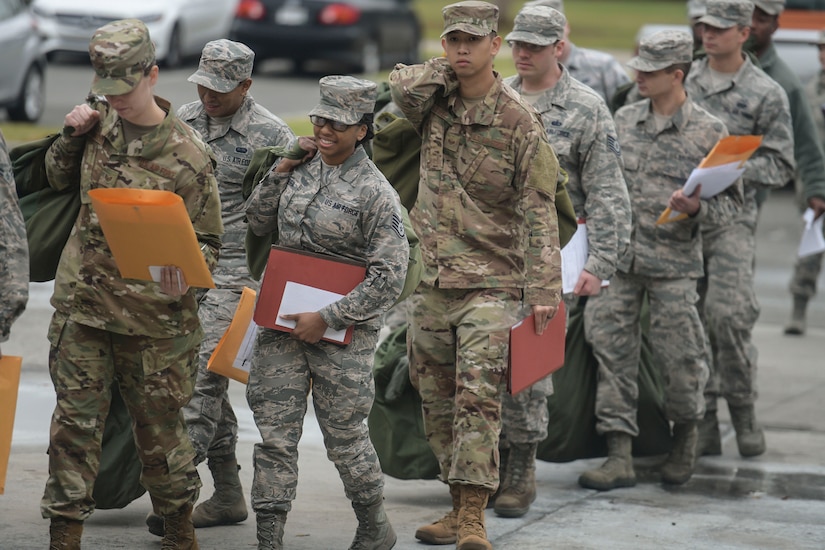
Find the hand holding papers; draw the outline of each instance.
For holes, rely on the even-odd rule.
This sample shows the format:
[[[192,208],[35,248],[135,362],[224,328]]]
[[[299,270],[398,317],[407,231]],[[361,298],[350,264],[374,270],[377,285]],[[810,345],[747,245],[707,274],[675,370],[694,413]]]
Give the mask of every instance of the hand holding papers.
[[[589,252],[589,247],[587,235],[587,228],[584,220],[579,220],[576,231],[570,241],[561,249],[562,285],[562,290],[563,294],[573,293],[587,261]],[[608,285],[609,281],[602,281],[600,286],[604,287]]]
[[[807,208],[803,215],[805,225],[799,247],[797,256],[802,257],[819,253],[825,251],[825,238],[823,235],[823,220],[825,220],[825,215],[821,215],[815,219],[815,213],[811,208]]]
[[[739,179],[744,171],[744,163],[758,149],[762,140],[762,136],[729,136],[719,140],[709,154],[703,159],[698,168],[694,169],[683,186],[683,193],[688,196],[693,194],[700,183],[701,185],[701,199],[708,199],[722,192]],[[672,211],[667,207],[657,221],[658,224],[685,219],[687,214]]]
[[[535,330],[534,315],[529,316],[512,327],[510,333],[510,352],[508,378],[507,382],[509,394],[514,395],[562,367],[564,363],[566,328],[566,314],[564,303],[560,302],[558,310],[541,335],[537,335]]]
[[[215,287],[181,196],[168,191],[115,188],[110,189],[94,189],[89,192],[93,207],[122,277],[162,282],[163,266],[176,266],[183,272],[183,280],[179,282],[179,289],[186,285],[207,288]]]
[[[253,320],[256,292],[244,286],[241,297],[230,325],[215,348],[207,364],[207,369],[245,384],[247,383],[253,354],[257,327]]]

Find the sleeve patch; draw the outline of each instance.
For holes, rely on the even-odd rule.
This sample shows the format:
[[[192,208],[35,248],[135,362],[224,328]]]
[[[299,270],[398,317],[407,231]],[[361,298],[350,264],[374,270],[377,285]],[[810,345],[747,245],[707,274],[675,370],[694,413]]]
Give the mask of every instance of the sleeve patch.
[[[406,237],[403,220],[398,214],[394,213],[392,217],[392,227],[394,231],[398,236],[400,238],[404,239]]]
[[[619,143],[616,137],[611,135],[607,135],[607,145],[608,149],[612,151],[617,157],[621,157],[621,152],[620,148]]]

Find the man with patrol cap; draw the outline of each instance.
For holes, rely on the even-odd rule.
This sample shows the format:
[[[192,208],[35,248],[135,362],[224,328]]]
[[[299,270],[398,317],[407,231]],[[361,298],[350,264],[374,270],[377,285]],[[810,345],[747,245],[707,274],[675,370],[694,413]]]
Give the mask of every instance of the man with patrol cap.
[[[177,115],[196,130],[211,147],[218,160],[216,173],[220,194],[223,221],[225,230],[219,262],[212,275],[216,288],[208,290],[199,302],[199,317],[206,333],[199,352],[200,365],[192,399],[183,410],[188,432],[196,451],[196,465],[208,458],[208,466],[214,480],[214,495],[194,509],[192,518],[195,528],[236,523],[247,518],[245,499],[238,473],[239,467],[235,454],[238,426],[228,395],[228,378],[205,369],[209,358],[231,321],[244,286],[256,289],[257,284],[248,271],[244,243],[246,227],[242,189],[243,177],[255,150],[266,146],[288,146],[295,136],[286,123],[256,102],[249,93],[255,52],[242,43],[221,39],[207,43],[202,51],[198,69],[187,80],[196,84],[200,100],[181,106]],[[151,532],[161,536],[162,526],[157,515],[151,514],[147,520]]]
[[[515,16],[513,31],[506,36],[518,75],[504,80],[540,113],[548,138],[568,176],[567,188],[577,217],[585,222],[588,247],[586,262],[572,292],[564,297],[569,310],[576,305],[577,297],[585,296],[594,301],[601,290],[602,281],[610,279],[630,238],[630,207],[627,190],[621,170],[621,155],[613,120],[602,98],[589,87],[574,79],[560,62],[565,40],[566,17],[560,12],[544,5],[527,5]],[[547,437],[548,412],[546,398],[552,391],[552,379],[548,377],[513,397],[505,393],[503,400],[503,433],[509,445],[509,454],[495,501],[495,513],[507,517],[517,517],[525,514],[535,497],[535,461],[537,445]]]
[[[570,30],[569,20],[565,26],[565,30],[563,38],[564,47],[560,59],[561,63],[565,66],[572,77],[595,90],[606,102],[610,100],[618,88],[629,82],[629,76],[620,63],[610,54],[600,51],[576,46],[569,38]],[[543,5],[564,13],[564,7],[563,0],[532,0],[524,6]]]
[[[639,53],[627,66],[637,71],[636,81],[643,100],[617,110],[616,125],[623,151],[625,178],[631,198],[633,221],[631,241],[606,292],[586,308],[586,333],[599,365],[596,405],[597,431],[606,437],[609,457],[601,467],[583,473],[578,480],[583,487],[604,490],[635,485],[636,479],[631,456],[632,438],[639,434],[637,415],[639,353],[641,342],[640,317],[646,295],[650,305],[650,340],[653,350],[653,363],[663,370],[665,385],[665,413],[673,425],[673,447],[660,472],[664,483],[685,484],[694,471],[698,424],[704,413],[703,389],[708,377],[703,329],[697,306],[697,281],[703,272],[700,224],[709,219],[726,220],[737,210],[727,204],[741,195],[741,184],[733,185],[726,193],[702,202],[699,188],[687,197],[681,189],[692,171],[727,132],[723,122],[688,99],[683,82],[690,70],[693,55],[692,38],[687,32],[666,30],[656,33],[640,42]],[[680,219],[660,225],[656,223],[666,206],[684,214]]]
[[[443,518],[416,531],[415,538],[434,544],[455,544],[460,549],[489,549],[483,515],[487,501],[498,485],[501,393],[505,390],[510,328],[532,310],[538,334],[542,332],[557,310],[561,292],[558,222],[554,201],[559,166],[537,114],[493,71],[493,62],[502,42],[497,34],[498,8],[490,3],[470,0],[443,7],[444,27],[441,43],[447,56],[434,58],[420,65],[398,65],[389,77],[392,98],[422,136],[421,181],[416,203],[410,217],[421,240],[425,271],[410,313],[411,381],[421,396],[427,439],[440,465],[440,479],[449,484],[454,508]]]
[[[793,307],[790,321],[785,328],[785,334],[792,335],[804,335],[806,328],[806,312],[809,300],[816,294],[817,286],[817,280],[821,271],[823,254],[819,253],[798,258],[794,267],[794,272],[789,287],[793,297]],[[825,147],[825,31],[820,31],[814,44],[818,49],[818,58],[822,69],[803,87],[817,132],[818,143],[821,147]],[[796,189],[803,192],[803,199],[808,197],[808,190]]]
[[[787,94],[790,106],[794,138],[794,155],[797,165],[794,181],[796,189],[805,202],[818,216],[825,213],[825,159],[821,143],[818,139],[814,119],[816,115],[822,118],[821,112],[813,113],[808,103],[803,85],[796,74],[778,55],[772,36],[779,27],[779,16],[784,9],[785,0],[754,0],[755,7],[752,18],[751,33],[746,45],[758,58],[762,70],[780,85]],[[791,320],[785,333],[794,334],[804,332],[805,310],[809,293],[797,289],[805,286],[795,283],[799,265],[808,265],[812,260],[804,258],[797,262],[790,290],[794,295],[794,307]],[[760,202],[766,198],[768,191],[760,191]]]
[[[104,188],[162,190],[180,195],[210,270],[216,265],[223,231],[218,190],[210,150],[193,129],[176,117],[168,102],[152,94],[158,78],[154,47],[144,22],[133,19],[114,21],[95,31],[88,49],[95,75],[90,92],[104,97],[76,107],[65,116],[65,129],[46,153],[45,168],[52,187],[76,189],[82,201],[77,220],[60,258],[51,303],[56,308],[47,334],[51,345],[49,365],[57,401],[50,428],[49,477],[41,503],[42,516],[50,519],[51,548],[79,550],[83,523],[94,511],[92,493],[98,471],[104,422],[109,411],[111,382],[116,381],[133,421],[134,437],[142,465],[141,482],[149,491],[155,511],[165,520],[162,548],[198,549],[190,514],[201,484],[181,409],[190,399],[197,369],[197,354],[203,335],[198,316],[197,296],[176,266],[162,266],[158,282],[122,278],[90,203],[89,190]]]
[[[792,179],[795,166],[793,155],[794,140],[787,96],[779,85],[755,66],[742,50],[750,32],[754,4],[748,0],[708,0],[706,15],[699,20],[703,25],[703,43],[707,57],[696,62],[685,84],[691,99],[722,120],[731,135],[756,135],[762,137],[761,145],[744,165],[744,203],[740,213],[730,222],[722,223],[707,221],[701,225],[706,276],[699,283],[701,309],[710,343],[711,376],[706,389],[706,414],[700,425],[699,454],[721,454],[721,443],[716,413],[718,395],[726,398],[736,433],[739,452],[743,456],[757,456],[765,451],[764,435],[755,417],[757,349],[752,341],[752,330],[759,313],[753,278],[758,189],[780,188]]]

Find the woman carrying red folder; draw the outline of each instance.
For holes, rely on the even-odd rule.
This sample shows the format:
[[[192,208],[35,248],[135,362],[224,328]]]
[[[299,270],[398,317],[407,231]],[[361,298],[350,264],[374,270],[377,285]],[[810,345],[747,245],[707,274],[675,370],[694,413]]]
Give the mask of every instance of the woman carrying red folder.
[[[375,83],[346,76],[330,76],[320,79],[320,104],[310,112],[315,136],[300,138],[299,143],[308,153],[300,160],[281,159],[267,178],[255,189],[246,206],[251,231],[264,236],[278,229],[277,245],[366,263],[366,278],[349,293],[321,310],[281,316],[296,325],[291,333],[261,327],[248,383],[247,398],[263,441],[255,446],[252,506],[256,513],[259,549],[282,548],[284,525],[296,493],[298,446],[310,391],[329,457],[336,465],[359,522],[351,548],[392,548],[397,538],[383,510],[383,475],[365,423],[375,395],[372,379],[373,356],[383,313],[395,302],[403,287],[409,255],[398,196],[360,145],[372,138],[372,116],[377,90]],[[340,330],[354,326],[351,342],[344,346],[320,340],[328,328]]]

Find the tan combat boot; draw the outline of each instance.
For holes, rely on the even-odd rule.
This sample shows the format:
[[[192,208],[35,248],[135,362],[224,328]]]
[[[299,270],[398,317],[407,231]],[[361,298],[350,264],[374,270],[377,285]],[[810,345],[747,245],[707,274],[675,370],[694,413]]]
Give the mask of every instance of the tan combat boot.
[[[418,528],[415,533],[415,538],[429,544],[436,545],[442,545],[455,544],[457,539],[458,525],[458,513],[460,506],[460,493],[459,486],[455,485],[450,485],[450,494],[452,498],[453,509],[434,523]]]
[[[492,550],[492,546],[487,539],[485,523],[485,508],[491,492],[489,489],[480,486],[464,485],[459,485],[460,503],[458,514],[457,550]]]
[[[787,335],[804,335],[806,328],[806,311],[808,303],[808,299],[807,297],[795,295],[794,298],[793,307],[790,322],[785,326],[784,333]]]
[[[511,443],[509,459],[505,475],[502,479],[494,507],[495,513],[503,517],[520,517],[526,514],[536,497],[535,464],[537,443],[519,444]]]
[[[388,519],[383,506],[383,497],[378,497],[375,501],[368,503],[352,503],[359,524],[349,550],[389,550],[395,545],[397,537]]]
[[[213,476],[215,489],[213,495],[207,500],[197,505],[192,515],[193,525],[198,528],[239,523],[247,519],[247,509],[238,473],[240,469],[234,453],[221,457],[209,457],[208,462],[208,467]]]
[[[283,550],[283,544],[284,528],[287,515],[287,511],[259,511],[256,515],[256,530],[258,545],[258,550]]]
[[[192,505],[188,504],[183,507],[173,514],[163,516],[164,522],[164,534],[161,543],[161,550],[199,550],[198,544],[191,518],[192,514]]]
[[[674,484],[684,484],[690,479],[695,469],[696,457],[696,447],[698,439],[698,422],[688,422],[686,423],[676,423],[673,428],[674,440],[672,449],[661,469],[660,473],[664,482]]]
[[[632,437],[628,434],[621,432],[608,432],[606,436],[608,449],[608,458],[598,469],[586,471],[579,478],[578,482],[582,487],[604,491],[622,487],[631,487],[636,485],[636,479],[631,452],[632,448]]]
[[[698,428],[698,438],[696,452],[696,457],[707,456],[717,456],[722,454],[721,439],[717,415],[715,410],[706,410],[704,417],[699,421]]]
[[[763,430],[756,423],[754,405],[733,406],[729,404],[729,409],[733,426],[735,430],[738,449],[741,456],[746,457],[751,457],[760,455],[764,453],[766,449],[765,439]]]
[[[83,522],[64,518],[52,518],[50,522],[50,543],[49,550],[80,550],[80,544],[83,527]]]

